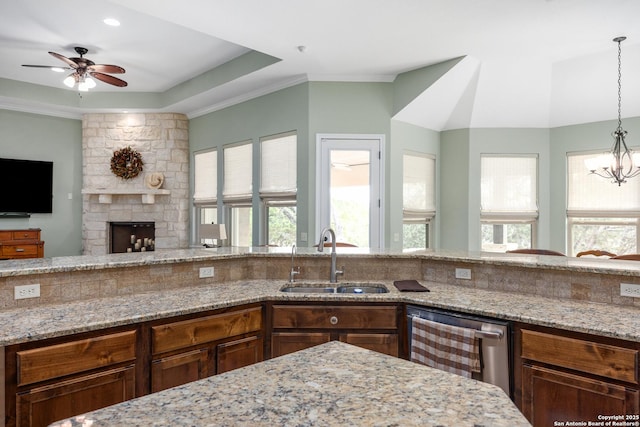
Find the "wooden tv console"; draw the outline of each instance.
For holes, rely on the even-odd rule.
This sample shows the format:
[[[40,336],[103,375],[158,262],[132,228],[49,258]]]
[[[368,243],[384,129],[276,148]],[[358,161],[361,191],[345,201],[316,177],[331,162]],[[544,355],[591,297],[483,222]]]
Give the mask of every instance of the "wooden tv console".
[[[0,230],[0,259],[15,259],[38,258],[44,257],[44,242],[40,238],[41,229],[37,228],[31,228],[27,229]]]

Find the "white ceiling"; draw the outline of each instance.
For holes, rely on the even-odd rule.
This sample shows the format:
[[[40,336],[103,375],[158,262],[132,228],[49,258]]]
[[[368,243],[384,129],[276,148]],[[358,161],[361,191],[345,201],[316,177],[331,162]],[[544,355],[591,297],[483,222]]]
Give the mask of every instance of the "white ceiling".
[[[629,38],[622,45],[623,77],[623,117],[640,116],[640,0],[389,0],[90,0],[1,0],[0,5],[0,79],[0,108],[81,114],[82,108],[47,105],[9,89],[21,82],[63,89],[63,75],[45,69],[25,68],[22,64],[63,65],[47,51],[74,57],[73,46],[88,47],[87,57],[98,63],[124,66],[128,88],[112,87],[101,82],[92,92],[161,93],[247,52],[256,51],[281,59],[275,63],[161,108],[184,113],[191,117],[303,81],[358,81],[391,82],[398,74],[462,56],[467,57],[416,99],[397,118],[436,130],[471,127],[549,127],[612,119],[617,115],[617,46],[611,39],[622,34]],[[119,19],[123,25],[114,29],[101,23],[106,16]]]

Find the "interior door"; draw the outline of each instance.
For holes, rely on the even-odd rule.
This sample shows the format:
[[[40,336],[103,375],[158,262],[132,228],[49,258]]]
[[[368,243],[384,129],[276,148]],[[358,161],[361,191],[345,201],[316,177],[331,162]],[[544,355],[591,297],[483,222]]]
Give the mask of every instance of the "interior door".
[[[349,243],[359,247],[379,248],[383,246],[382,219],[382,176],[383,136],[357,135],[342,136],[318,135],[317,142],[317,158],[319,175],[317,183],[317,218],[316,237],[323,228],[329,226],[336,232],[336,242]]]

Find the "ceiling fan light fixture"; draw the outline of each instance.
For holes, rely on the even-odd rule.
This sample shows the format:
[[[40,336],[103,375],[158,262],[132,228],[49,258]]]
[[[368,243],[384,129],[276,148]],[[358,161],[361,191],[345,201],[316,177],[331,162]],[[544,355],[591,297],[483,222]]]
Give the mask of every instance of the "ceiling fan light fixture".
[[[88,89],[91,89],[96,87],[96,81],[89,77],[86,77],[84,82]]]
[[[67,87],[72,88],[73,88],[76,82],[76,80],[75,73],[73,74],[71,74],[65,78],[63,82]]]

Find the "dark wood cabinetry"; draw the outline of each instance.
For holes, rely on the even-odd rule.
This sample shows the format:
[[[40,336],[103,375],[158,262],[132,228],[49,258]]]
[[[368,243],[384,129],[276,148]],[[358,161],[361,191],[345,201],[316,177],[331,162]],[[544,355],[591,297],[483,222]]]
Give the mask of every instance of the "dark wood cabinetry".
[[[400,306],[394,305],[353,304],[345,305],[321,305],[317,304],[303,305],[273,304],[271,313],[272,323],[271,346],[271,356],[275,357],[333,340],[338,340],[383,353],[395,356],[399,356],[399,342],[398,338],[401,312]]]
[[[263,316],[262,306],[208,316],[151,326],[152,355],[151,382],[151,391],[154,392],[179,385],[262,361],[264,357]]]
[[[141,323],[131,326],[79,334],[72,337],[64,337],[9,346],[4,349],[4,366],[0,374],[5,380],[4,391],[0,390],[0,396],[4,396],[4,427],[35,427],[46,426],[55,421],[98,409],[144,395],[258,362],[265,358],[263,310],[260,304],[246,306],[175,318]]]
[[[564,333],[557,330],[532,330],[521,327],[518,331],[518,345],[520,373],[516,378],[520,381],[521,411],[534,426],[551,426],[558,422],[571,421],[598,422],[601,415],[638,415],[640,405],[640,394],[638,368],[639,344],[616,340],[605,340],[598,337]]]
[[[32,229],[0,230],[0,259],[15,259],[40,258],[44,257],[44,241],[40,240],[41,229],[34,228]]]
[[[32,348],[11,347],[8,352],[8,357],[16,363],[10,365],[8,371],[15,380],[15,385],[9,387],[11,395],[7,402],[15,402],[15,406],[7,404],[7,426],[46,426],[57,420],[125,401],[136,396],[136,352],[137,330],[128,330]]]

